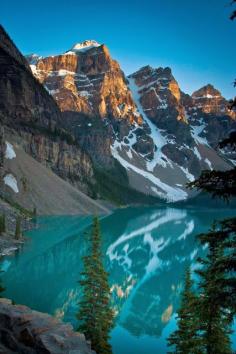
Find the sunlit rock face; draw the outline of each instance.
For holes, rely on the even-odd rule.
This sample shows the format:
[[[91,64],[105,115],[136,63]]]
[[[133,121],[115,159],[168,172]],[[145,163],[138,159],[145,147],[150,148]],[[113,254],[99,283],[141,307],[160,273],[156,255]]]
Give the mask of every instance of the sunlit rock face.
[[[236,118],[235,113],[228,108],[228,104],[226,100],[222,97],[221,93],[210,84],[209,84],[205,86],[196,91],[192,94],[193,103],[195,107],[201,110],[205,113],[209,113],[213,114],[217,116],[227,115],[230,116],[235,119]]]
[[[218,141],[224,138],[234,129],[235,121],[232,114],[227,107],[227,102],[216,89],[209,85],[197,91],[191,96],[182,92],[170,68],[153,68],[147,65],[126,78],[115,60],[111,58],[108,47],[91,40],[76,44],[68,51],[63,54],[51,57],[41,58],[34,55],[28,58],[33,73],[45,86],[57,103],[63,113],[63,125],[78,141],[81,147],[86,151],[93,161],[94,165],[105,170],[116,169],[115,159],[126,171],[129,186],[145,194],[164,199],[169,202],[186,199],[193,194],[186,188],[186,184],[199,176],[202,170],[211,169],[229,169],[232,165],[232,155],[227,155],[218,149]]]
[[[94,41],[87,41],[74,45],[70,50],[61,55],[51,57],[41,58],[35,61],[35,57],[27,57],[31,66],[32,71],[37,78],[42,82],[55,99],[62,111],[70,111],[81,112],[89,115],[98,116],[102,118],[111,117],[118,119],[125,119],[131,123],[135,121],[141,123],[142,120],[140,115],[137,111],[129,90],[127,86],[125,77],[118,63],[111,58],[108,48],[104,45],[101,45]]]
[[[140,101],[142,105],[143,109],[148,117],[149,118],[159,122],[163,120],[167,120],[172,115],[175,120],[186,122],[187,118],[185,115],[184,108],[182,105],[180,100],[181,96],[179,85],[173,76],[170,68],[161,68],[155,69],[149,66],[147,66],[142,68],[138,71],[131,75],[130,78],[134,80],[139,90],[140,96]]]

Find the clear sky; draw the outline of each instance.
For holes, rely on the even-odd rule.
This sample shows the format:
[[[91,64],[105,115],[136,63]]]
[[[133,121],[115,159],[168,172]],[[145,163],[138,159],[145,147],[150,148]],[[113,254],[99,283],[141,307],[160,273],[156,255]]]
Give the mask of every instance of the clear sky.
[[[232,11],[230,4],[231,0],[100,0],[42,0],[38,1],[28,0],[0,0],[0,21],[23,54],[36,53],[44,56],[63,52],[69,49],[74,43],[81,42],[87,39],[94,39],[101,43],[105,43],[109,48],[113,58],[118,60],[125,73],[129,74],[148,64],[154,67],[163,66],[170,66],[182,90],[190,94],[195,90],[206,84],[211,83],[222,92],[225,97],[229,98],[235,95],[236,91],[231,84],[236,76],[236,47],[232,40],[236,38],[236,22],[229,21],[229,16]]]

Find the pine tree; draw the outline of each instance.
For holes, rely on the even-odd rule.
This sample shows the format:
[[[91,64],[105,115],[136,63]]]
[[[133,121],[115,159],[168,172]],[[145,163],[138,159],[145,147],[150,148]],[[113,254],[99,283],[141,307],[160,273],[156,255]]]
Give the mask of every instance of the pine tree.
[[[84,333],[87,339],[91,341],[92,349],[94,349],[97,354],[109,354],[113,352],[109,343],[109,333],[113,325],[113,312],[110,306],[110,290],[108,282],[108,274],[104,269],[102,261],[101,242],[101,238],[98,218],[96,216],[93,221],[92,231],[89,237],[89,244],[88,255],[83,258],[84,266],[84,270],[82,273],[82,280],[79,282],[83,288],[83,295],[81,300],[79,303],[79,312],[77,316],[79,323],[78,330]]]
[[[181,303],[179,311],[177,311],[178,317],[177,323],[178,327],[176,331],[172,333],[168,339],[168,345],[174,347],[173,353],[180,354],[201,354],[202,352],[200,340],[198,336],[198,324],[196,308],[197,304],[197,297],[192,290],[193,284],[191,277],[191,273],[189,267],[186,272],[185,279],[184,287],[181,298]]]
[[[208,252],[206,258],[201,258],[198,260],[202,267],[195,272],[200,276],[199,288],[200,292],[199,313],[200,331],[205,353],[210,354],[230,354],[231,353],[230,337],[229,336],[231,332],[230,329],[232,321],[232,315],[230,310],[231,304],[227,304],[225,300],[223,300],[222,295],[224,291],[226,276],[225,270],[221,265],[222,260],[224,260],[225,248],[224,242],[221,238],[222,234],[220,230],[216,230],[215,225],[211,231],[205,234],[199,235],[199,238],[202,244],[208,244]]]
[[[18,241],[20,239],[21,235],[21,217],[19,216],[17,216],[16,221],[15,233],[15,237]]]
[[[2,298],[2,293],[6,290],[3,285],[2,283],[2,279],[0,277],[0,298]],[[1,270],[0,272],[2,272]]]
[[[5,214],[1,215],[0,216],[0,235],[5,232],[6,232],[6,225]]]
[[[37,218],[37,209],[34,205],[33,212],[33,217],[36,218]]]
[[[0,299],[2,297],[2,293],[6,290],[6,287],[5,289],[2,283],[2,279],[0,277]],[[4,272],[1,270],[1,257],[0,259],[0,273]]]
[[[196,188],[203,191],[211,194],[213,198],[216,197],[221,198],[228,202],[231,197],[236,197],[236,166],[232,169],[224,171],[212,170],[213,171],[206,170],[202,172],[198,179],[194,181],[187,184],[188,188]],[[221,149],[230,147],[232,150],[236,151],[236,131],[230,133],[229,137],[225,139],[218,144]]]

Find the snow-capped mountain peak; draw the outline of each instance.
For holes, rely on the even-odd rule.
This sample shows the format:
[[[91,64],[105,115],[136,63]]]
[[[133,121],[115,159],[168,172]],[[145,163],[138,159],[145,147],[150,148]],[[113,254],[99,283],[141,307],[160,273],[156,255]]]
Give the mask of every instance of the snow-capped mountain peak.
[[[33,53],[32,54],[26,55],[26,58],[27,60],[30,65],[36,65],[38,61],[43,57],[37,54]]]
[[[102,45],[97,42],[98,41],[92,40],[86,40],[83,42],[74,44],[74,45],[70,50],[69,52],[75,52],[75,53],[79,51],[81,52],[81,51],[83,52],[88,50],[92,48],[101,46]]]

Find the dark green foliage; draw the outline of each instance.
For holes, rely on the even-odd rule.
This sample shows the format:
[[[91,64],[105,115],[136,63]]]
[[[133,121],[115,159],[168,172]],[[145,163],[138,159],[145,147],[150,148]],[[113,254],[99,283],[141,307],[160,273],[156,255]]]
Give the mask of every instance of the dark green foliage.
[[[96,182],[94,189],[97,195],[99,195],[101,199],[105,199],[110,201],[118,205],[139,204],[153,205],[163,203],[160,199],[149,195],[144,194],[129,187],[129,183],[127,174],[124,168],[116,161],[114,169],[107,170],[101,169],[95,167],[94,171]]]
[[[180,308],[178,312],[178,322],[177,320],[178,329],[169,336],[168,341],[168,345],[174,347],[172,353],[185,354],[198,354],[202,353],[201,344],[201,340],[198,335],[198,327],[199,323],[196,308],[197,310],[197,298],[193,291],[193,282],[191,276],[190,269],[187,269],[185,277],[185,282],[184,287],[181,298],[181,303]]]
[[[228,138],[224,139],[224,140],[219,142],[219,146],[221,149],[226,147],[229,146],[235,150],[236,148],[236,131],[234,131],[230,133]]]
[[[6,289],[6,287],[5,289],[2,283],[2,279],[0,277],[0,298],[2,298],[2,294]],[[1,270],[0,272],[2,272]]]
[[[210,264],[212,268],[212,276],[217,278],[217,282],[210,284],[215,286],[215,297],[221,307],[225,309],[228,314],[229,321],[232,321],[232,317],[236,312],[236,255],[235,251],[236,249],[236,218],[230,218],[217,223],[208,233],[199,235],[198,237],[202,245],[208,245],[209,252],[206,259],[199,259],[199,261],[203,266],[203,270],[197,272],[202,276],[207,268],[210,273]]]
[[[18,215],[16,219],[15,234],[15,239],[19,240],[21,237],[21,217],[19,216]]]
[[[202,173],[198,179],[188,184],[189,188],[196,188],[212,194],[213,197],[220,197],[227,200],[232,196],[236,196],[236,166],[234,169],[226,171],[209,171],[207,170],[202,172]]]
[[[201,245],[209,247],[205,258],[199,258],[198,261],[201,267],[195,271],[199,277],[198,290],[199,295],[195,296],[191,290],[193,285],[191,280],[189,271],[186,273],[185,286],[182,297],[180,310],[178,312],[178,328],[169,338],[169,344],[177,346],[174,353],[224,354],[231,354],[231,348],[230,338],[232,322],[236,312],[236,255],[235,251],[236,247],[236,217],[216,223],[209,232],[198,236]]]
[[[32,211],[27,209],[26,209],[16,202],[9,196],[1,194],[1,190],[0,193],[0,200],[2,200],[6,202],[15,209],[19,211],[21,215],[25,216],[26,217],[32,217]]]
[[[37,216],[37,209],[35,206],[33,209],[33,213],[32,214],[35,219]]]
[[[1,234],[6,232],[6,224],[5,215],[3,214],[4,215],[0,215],[0,236]]]
[[[2,297],[2,293],[7,289],[3,286],[2,282],[2,280],[0,277],[0,298]],[[1,268],[2,264],[1,265],[2,258],[0,255],[0,273],[4,273],[3,272]]]
[[[200,279],[199,285],[200,293],[196,306],[198,313],[195,319],[199,321],[199,330],[198,334],[202,344],[202,354],[231,354],[230,336],[232,322],[236,312],[236,243],[236,218],[232,218],[221,222],[216,225],[207,233],[198,236],[201,244],[208,246],[208,252],[206,257],[198,260],[202,267],[196,271]],[[231,198],[236,196],[236,168],[229,171],[203,171],[199,178],[195,181],[187,185],[191,188],[195,188],[210,193],[214,197],[220,197],[227,201]],[[219,143],[220,148],[230,147],[236,150],[236,132],[232,132],[228,138]],[[230,109],[235,110],[236,106],[236,97],[230,103]],[[233,20],[236,18],[236,11],[234,10],[230,18]],[[180,332],[180,322],[179,328],[172,336]],[[232,0],[232,4],[236,4],[236,0]],[[236,86],[235,80],[234,86]]]
[[[233,169],[225,171],[214,171],[216,170],[210,171],[203,171],[198,179],[188,184],[188,188],[196,188],[206,192],[212,194],[213,197],[218,197],[222,198],[227,201],[230,198],[236,196],[236,166]],[[219,143],[220,148],[224,148],[228,146],[235,149],[236,147],[236,133],[232,132],[228,138],[220,142]]]
[[[101,242],[101,237],[98,218],[96,216],[93,221],[92,231],[89,237],[89,242],[88,255],[83,258],[84,266],[84,270],[82,273],[82,280],[79,282],[83,288],[83,295],[79,304],[79,311],[77,317],[79,321],[78,331],[84,332],[86,339],[91,341],[92,347],[96,352],[98,354],[109,354],[113,352],[109,343],[109,333],[113,325],[113,312],[110,306],[110,290],[108,282],[108,275],[104,268],[102,261]]]
[[[236,17],[236,10],[235,10],[231,13],[230,18],[232,20],[234,20]],[[235,4],[236,2],[236,0],[232,0],[231,3],[231,4]]]
[[[206,258],[201,258],[198,260],[201,265],[200,269],[196,271],[200,278],[199,287],[200,291],[199,302],[199,313],[200,333],[205,352],[203,353],[212,354],[231,354],[230,336],[231,331],[230,330],[232,322],[232,303],[228,296],[225,296],[229,289],[226,283],[229,274],[222,265],[222,261],[224,261],[225,257],[230,257],[230,254],[227,249],[226,244],[227,243],[226,239],[231,239],[231,236],[228,238],[222,229],[217,229],[215,225],[210,232],[199,236],[200,242],[208,245],[208,252]]]
[[[0,298],[2,297],[2,293],[7,289],[3,286],[2,282],[2,280],[0,277]],[[4,272],[1,270],[1,256],[0,258],[0,273]]]

